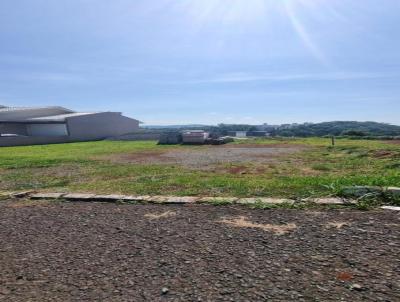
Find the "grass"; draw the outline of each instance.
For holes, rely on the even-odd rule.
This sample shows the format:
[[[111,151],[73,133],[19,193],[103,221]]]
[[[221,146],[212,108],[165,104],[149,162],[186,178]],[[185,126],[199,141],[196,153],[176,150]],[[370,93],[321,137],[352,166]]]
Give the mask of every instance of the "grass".
[[[400,146],[380,141],[356,140],[341,139],[336,141],[336,147],[330,147],[330,139],[316,138],[302,139],[263,139],[235,142],[235,144],[249,143],[262,145],[281,144],[306,146],[301,152],[279,156],[270,163],[255,164],[250,157],[248,163],[244,164],[250,172],[242,174],[231,174],[224,169],[213,171],[206,171],[186,168],[179,165],[158,164],[152,163],[143,164],[121,163],[110,161],[107,157],[129,153],[142,153],[158,151],[174,148],[190,149],[192,146],[159,146],[153,141],[137,142],[121,142],[107,141],[37,146],[0,148],[0,190],[17,190],[34,189],[46,191],[69,191],[122,194],[195,196],[202,195],[206,196],[269,197],[301,198],[337,195],[343,187],[355,185],[400,186]]]

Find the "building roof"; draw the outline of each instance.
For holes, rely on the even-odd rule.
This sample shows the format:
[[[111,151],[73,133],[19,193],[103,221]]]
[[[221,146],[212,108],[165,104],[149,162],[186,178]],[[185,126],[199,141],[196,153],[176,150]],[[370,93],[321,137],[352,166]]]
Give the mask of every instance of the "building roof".
[[[37,107],[9,107],[0,105],[0,112],[13,112],[30,111],[34,111],[41,110],[45,111],[50,110],[59,110],[67,112],[73,112],[72,110],[59,106],[55,106]]]
[[[0,108],[0,120],[6,120],[4,121],[14,120],[23,121],[31,118],[40,117],[50,116],[73,113],[73,111],[59,106],[52,107],[10,107]]]
[[[42,107],[7,107],[0,105],[0,122],[5,123],[60,123],[65,122],[68,118],[80,116],[91,115],[96,114],[107,113],[105,112],[75,112],[69,109],[62,107],[58,106]],[[106,112],[108,113],[118,114],[121,115],[120,112]]]
[[[67,118],[72,117],[88,115],[91,115],[96,114],[101,112],[75,112],[73,113],[56,115],[52,116],[38,117],[27,119],[27,121],[51,121],[58,122],[65,121]]]

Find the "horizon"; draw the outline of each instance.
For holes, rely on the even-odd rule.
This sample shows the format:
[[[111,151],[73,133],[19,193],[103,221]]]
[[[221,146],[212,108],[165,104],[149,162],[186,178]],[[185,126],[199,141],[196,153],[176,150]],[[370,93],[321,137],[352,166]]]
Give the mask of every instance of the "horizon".
[[[5,0],[0,3],[1,16],[0,21],[0,104],[8,106],[41,106],[58,105],[78,111],[117,111],[151,125],[206,124],[283,124],[330,121],[371,121],[400,125],[400,41],[397,36],[400,1],[389,0],[383,5],[373,0],[358,1],[320,0],[284,0],[279,2],[270,0],[193,0],[189,2],[162,0],[152,2],[119,0],[112,3],[104,0],[17,1]]]
[[[396,124],[382,122],[370,121],[366,120],[364,121],[346,120],[347,121],[341,120],[333,120],[331,121],[311,122],[289,123],[285,123],[271,124],[267,123],[255,124],[244,124],[242,125],[256,126],[268,125],[271,126],[293,125],[295,124],[299,125],[310,124],[333,123],[347,122],[368,123],[373,123],[386,124],[400,127],[400,125]],[[209,124],[199,123],[201,124],[150,124],[142,123],[143,127],[158,127],[156,126],[165,127],[172,126],[176,127],[181,126],[218,126],[219,124],[232,125],[240,125],[242,124],[229,124],[225,123]]]

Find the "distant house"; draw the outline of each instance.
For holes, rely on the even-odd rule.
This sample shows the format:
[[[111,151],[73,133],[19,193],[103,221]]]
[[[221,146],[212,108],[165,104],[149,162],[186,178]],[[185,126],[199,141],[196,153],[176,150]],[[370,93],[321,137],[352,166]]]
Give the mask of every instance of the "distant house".
[[[209,133],[202,130],[184,130],[182,133],[182,142],[185,144],[204,144],[209,137]]]
[[[228,131],[228,135],[234,137],[242,138],[249,137],[262,137],[269,136],[269,134],[265,131]]]
[[[0,106],[0,146],[7,146],[26,145],[84,141],[99,140],[134,132],[139,129],[139,121],[125,116],[118,112],[77,112],[61,107],[34,107],[30,108],[24,107],[8,107]]]

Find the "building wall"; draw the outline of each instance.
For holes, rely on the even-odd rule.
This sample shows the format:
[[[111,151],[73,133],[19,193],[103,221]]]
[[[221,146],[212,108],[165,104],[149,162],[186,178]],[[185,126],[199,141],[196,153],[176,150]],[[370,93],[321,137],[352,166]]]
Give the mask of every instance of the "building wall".
[[[69,134],[71,140],[91,140],[102,139],[110,137],[123,135],[137,131],[139,128],[139,121],[123,116],[119,113],[111,112],[104,112],[93,114],[67,118],[67,126]]]
[[[26,125],[22,124],[0,124],[0,133],[3,134],[13,134],[24,135],[28,135]]]
[[[141,133],[134,133],[118,136],[114,136],[107,139],[107,140],[116,141],[131,141],[154,140],[156,141],[160,139],[161,133],[157,132],[151,133],[153,132],[145,133],[139,132]]]
[[[65,143],[70,142],[70,141],[67,136],[62,136],[64,137],[0,137],[0,147],[17,146],[39,145],[46,144]]]
[[[31,125],[27,125],[27,131],[29,136],[37,136],[48,137],[67,136],[68,134],[66,124],[29,124]]]

